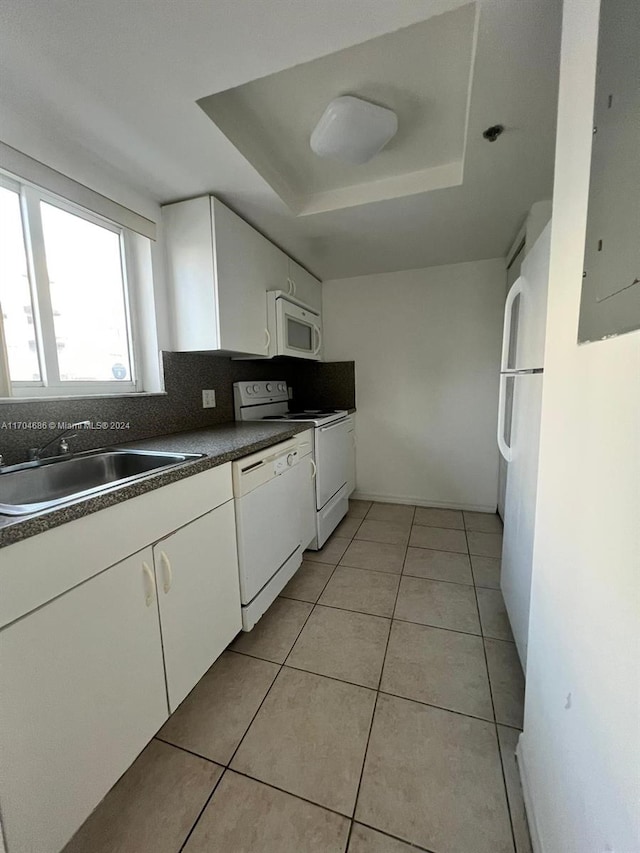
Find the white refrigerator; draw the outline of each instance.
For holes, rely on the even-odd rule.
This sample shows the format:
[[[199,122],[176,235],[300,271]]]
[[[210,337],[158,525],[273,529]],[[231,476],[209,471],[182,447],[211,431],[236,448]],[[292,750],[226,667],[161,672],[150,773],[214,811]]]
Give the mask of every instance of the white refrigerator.
[[[546,321],[551,224],[549,222],[523,261],[520,275],[508,293],[505,306],[498,417],[498,447],[508,466],[506,487],[501,575],[501,588],[521,662],[526,672],[526,665],[536,500]]]

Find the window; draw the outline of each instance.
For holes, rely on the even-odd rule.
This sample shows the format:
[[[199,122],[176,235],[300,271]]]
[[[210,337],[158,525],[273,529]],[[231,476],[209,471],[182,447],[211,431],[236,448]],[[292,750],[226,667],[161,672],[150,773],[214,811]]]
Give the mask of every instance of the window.
[[[123,393],[140,390],[137,380],[132,335],[132,321],[125,259],[129,253],[131,236],[127,230],[35,187],[0,176],[0,347],[4,336],[4,347],[12,396],[51,396],[81,394]]]

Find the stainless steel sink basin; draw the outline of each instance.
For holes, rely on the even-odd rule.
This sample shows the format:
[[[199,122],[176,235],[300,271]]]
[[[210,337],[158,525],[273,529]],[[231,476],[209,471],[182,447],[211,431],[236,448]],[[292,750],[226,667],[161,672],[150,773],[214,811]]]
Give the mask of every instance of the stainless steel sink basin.
[[[205,454],[184,454],[134,450],[104,449],[6,467],[0,473],[0,515],[24,515],[51,508],[78,498],[89,496],[114,486],[124,484],[151,473],[155,473],[201,457]]]

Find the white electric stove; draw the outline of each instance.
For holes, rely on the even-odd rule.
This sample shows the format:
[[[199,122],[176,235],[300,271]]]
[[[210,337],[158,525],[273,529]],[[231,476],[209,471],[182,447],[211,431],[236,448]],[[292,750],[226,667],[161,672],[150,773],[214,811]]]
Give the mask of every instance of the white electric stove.
[[[340,521],[347,514],[349,491],[348,482],[352,421],[347,410],[325,409],[289,411],[288,391],[286,382],[279,380],[234,383],[234,397],[235,417],[237,421],[274,421],[305,422],[314,427],[314,444],[316,515],[316,537],[309,547],[313,549],[321,548]]]

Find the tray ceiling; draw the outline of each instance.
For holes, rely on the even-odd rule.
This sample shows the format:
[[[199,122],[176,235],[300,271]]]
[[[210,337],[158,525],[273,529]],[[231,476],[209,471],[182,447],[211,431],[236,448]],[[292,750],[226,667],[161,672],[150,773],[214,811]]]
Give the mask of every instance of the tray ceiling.
[[[476,37],[477,4],[471,3],[427,20],[297,66],[200,99],[200,107],[297,215],[307,215],[461,184]],[[342,94],[355,95],[393,110],[398,114],[399,131],[385,149],[366,164],[356,166],[316,157],[309,145],[309,136],[330,100]]]

